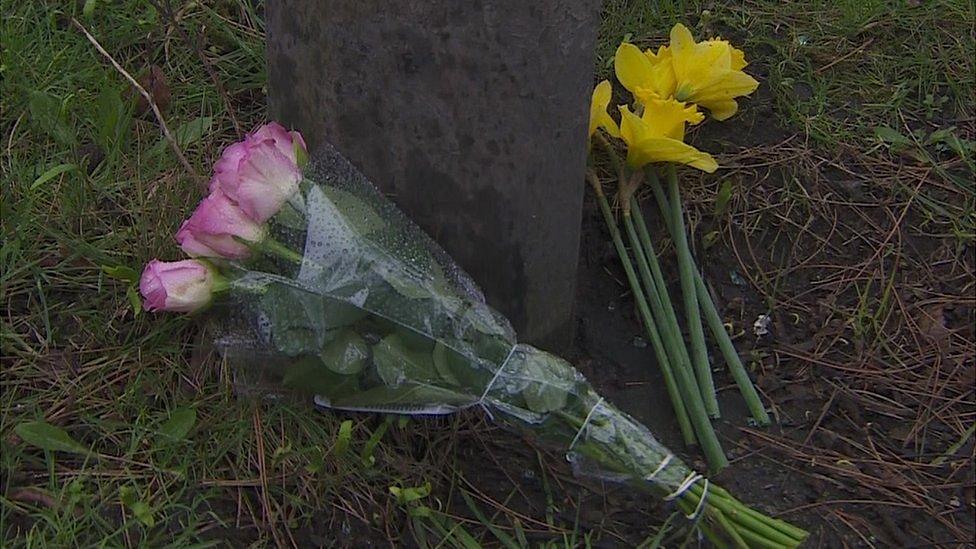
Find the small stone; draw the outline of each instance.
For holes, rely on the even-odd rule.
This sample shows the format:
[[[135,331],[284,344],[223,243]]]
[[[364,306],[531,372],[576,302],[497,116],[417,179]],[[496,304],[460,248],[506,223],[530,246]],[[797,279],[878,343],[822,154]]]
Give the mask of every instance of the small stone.
[[[764,313],[759,315],[753,324],[753,332],[756,337],[761,337],[769,334],[769,327],[772,321],[770,315]]]
[[[639,336],[635,336],[632,342],[632,345],[637,348],[646,348],[647,344],[646,340]]]

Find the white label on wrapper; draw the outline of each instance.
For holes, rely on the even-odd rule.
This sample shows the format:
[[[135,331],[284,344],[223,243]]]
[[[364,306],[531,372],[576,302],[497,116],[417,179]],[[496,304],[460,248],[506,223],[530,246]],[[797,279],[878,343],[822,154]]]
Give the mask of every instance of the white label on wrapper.
[[[334,406],[328,398],[317,394],[314,398],[314,402],[317,406],[329,409],[358,412],[381,413],[387,413],[409,415],[445,415],[457,412],[460,408],[456,406],[443,404],[419,405],[401,405],[360,407],[354,406]]]

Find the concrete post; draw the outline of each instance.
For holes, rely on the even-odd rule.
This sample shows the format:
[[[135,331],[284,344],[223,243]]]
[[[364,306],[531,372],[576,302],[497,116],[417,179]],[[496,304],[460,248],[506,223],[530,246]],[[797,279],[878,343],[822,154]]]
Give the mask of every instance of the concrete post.
[[[600,0],[269,0],[267,6],[270,111],[281,121],[303,130],[313,152],[316,143],[327,139],[368,176],[444,248],[482,286],[489,303],[508,316],[524,341],[557,350],[571,340],[586,152],[588,109]]]

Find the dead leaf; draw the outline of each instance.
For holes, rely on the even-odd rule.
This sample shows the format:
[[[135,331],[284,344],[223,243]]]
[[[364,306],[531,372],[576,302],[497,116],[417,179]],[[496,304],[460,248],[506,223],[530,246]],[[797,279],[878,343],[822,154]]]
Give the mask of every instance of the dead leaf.
[[[920,330],[923,335],[935,344],[938,348],[944,352],[948,350],[950,331],[946,324],[946,318],[943,304],[933,304],[923,307],[919,307],[920,311],[917,322]]]
[[[165,111],[170,101],[171,94],[163,71],[158,65],[150,65],[149,69],[141,76],[138,79],[139,84],[147,91],[161,112]],[[150,111],[150,105],[140,93],[137,93],[136,115],[141,116]]]
[[[35,488],[24,488],[16,491],[9,496],[11,500],[34,505],[40,505],[45,507],[54,509],[58,507],[56,499],[47,492],[43,490]]]

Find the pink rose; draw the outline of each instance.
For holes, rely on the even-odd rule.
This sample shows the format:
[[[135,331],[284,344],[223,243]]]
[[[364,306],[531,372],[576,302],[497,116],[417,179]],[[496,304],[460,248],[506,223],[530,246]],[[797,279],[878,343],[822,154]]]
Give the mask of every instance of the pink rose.
[[[198,260],[186,260],[174,262],[164,262],[154,259],[147,264],[140,281],[140,291],[145,300],[145,310],[151,311],[194,312],[209,304],[213,295],[216,277],[211,269]]]
[[[218,188],[202,201],[192,215],[182,225],[176,235],[176,239],[186,253],[192,257],[221,257],[231,259],[241,259],[247,257],[251,251],[245,242],[260,242],[264,236],[264,228],[247,215]]]
[[[300,133],[296,131],[289,132],[282,126],[276,122],[272,121],[256,129],[250,136],[258,141],[270,139],[275,140],[275,145],[279,151],[297,165],[298,161],[296,153],[296,146],[301,148],[302,152],[307,152],[306,144]]]
[[[277,123],[272,122],[261,127],[246,137],[244,141],[229,146],[215,164],[214,169],[215,174],[211,182],[211,191],[219,188],[231,199],[238,203],[242,210],[258,223],[263,223],[278,212],[281,206],[297,189],[302,177],[297,159],[296,146],[305,151],[304,141],[298,132],[289,132]]]

